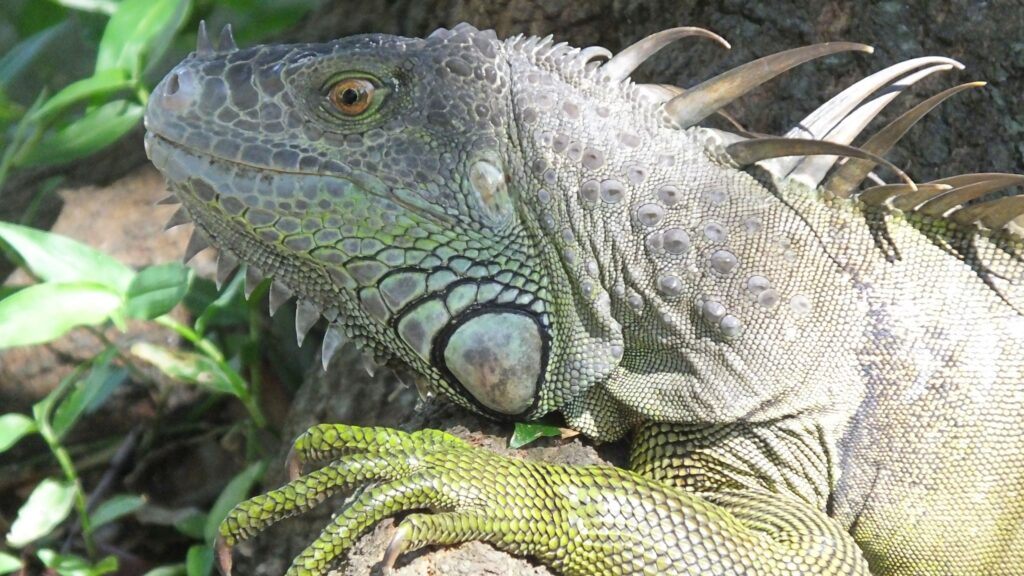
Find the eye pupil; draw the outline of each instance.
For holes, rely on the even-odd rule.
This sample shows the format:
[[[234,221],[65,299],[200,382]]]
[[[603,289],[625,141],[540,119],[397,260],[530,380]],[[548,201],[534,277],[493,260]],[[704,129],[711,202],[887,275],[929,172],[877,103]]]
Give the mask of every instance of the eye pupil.
[[[373,100],[376,87],[374,83],[367,79],[361,78],[347,78],[336,83],[329,89],[328,98],[331,105],[338,111],[346,116],[359,116],[369,109]]]

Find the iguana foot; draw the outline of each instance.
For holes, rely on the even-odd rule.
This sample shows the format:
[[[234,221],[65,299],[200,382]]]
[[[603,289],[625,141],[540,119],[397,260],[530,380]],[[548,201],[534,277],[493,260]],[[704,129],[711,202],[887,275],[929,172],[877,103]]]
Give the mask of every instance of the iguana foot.
[[[385,569],[389,569],[400,554],[433,544],[455,544],[473,540],[487,540],[511,552],[530,553],[535,542],[548,542],[560,520],[554,516],[559,512],[546,506],[545,494],[538,490],[544,483],[537,476],[542,471],[528,462],[508,459],[474,447],[452,435],[432,429],[409,433],[391,429],[319,424],[297,438],[289,458],[289,473],[294,477],[287,485],[239,504],[221,524],[217,555],[222,573],[231,574],[231,546],[285,518],[305,512],[341,490],[363,488],[308,547],[293,561],[287,576],[318,576],[326,573],[363,532],[381,520],[408,511],[429,509],[432,514],[410,514],[401,522],[386,552]],[[305,463],[328,461],[327,465],[308,474],[296,477]],[[502,545],[492,539],[506,537]]]
[[[714,570],[722,574],[830,574],[858,572],[859,558],[829,537],[813,537],[813,555],[791,545],[799,539],[785,535],[777,541],[766,538],[764,510],[780,504],[776,496],[722,495],[732,509],[727,509],[692,494],[614,467],[558,465],[508,458],[475,447],[447,433],[434,430],[407,433],[390,429],[320,424],[299,437],[293,448],[296,462],[330,462],[282,487],[239,504],[220,525],[221,543],[218,555],[223,571],[230,571],[230,547],[284,518],[309,510],[337,491],[356,488],[354,495],[313,543],[295,558],[286,576],[321,576],[352,547],[358,537],[381,519],[413,511],[401,521],[384,557],[388,569],[400,554],[433,544],[454,544],[480,539],[512,554],[530,556],[566,575],[603,575],[680,574]],[[743,518],[753,520],[754,530]]]

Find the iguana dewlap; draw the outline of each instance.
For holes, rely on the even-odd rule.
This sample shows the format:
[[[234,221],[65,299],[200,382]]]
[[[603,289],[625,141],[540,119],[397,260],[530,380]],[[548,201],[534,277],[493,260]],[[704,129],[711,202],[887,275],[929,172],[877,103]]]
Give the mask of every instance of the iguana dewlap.
[[[506,39],[462,25],[419,39],[367,34],[327,43],[237,49],[227,29],[216,50],[201,28],[197,50],[167,75],[147,108],[147,150],[184,207],[173,222],[196,221],[189,255],[211,243],[220,250],[220,280],[244,261],[250,283],[272,276],[271,308],[295,295],[299,340],[324,316],[324,361],[348,338],[374,354],[407,364],[453,402],[490,417],[527,421],[558,410],[569,425],[602,442],[633,434],[632,469],[557,466],[500,458],[438,431],[405,432],[329,425],[315,427],[296,441],[296,455],[325,466],[235,508],[220,530],[227,545],[318,503],[330,493],[365,486],[293,565],[290,575],[324,575],[362,531],[386,517],[406,512],[385,559],[425,545],[482,540],[571,574],[1024,574],[1024,267],[1016,218],[1024,209],[1021,196],[983,197],[1024,181],[1010,174],[970,174],[917,185],[881,157],[913,123],[945,98],[981,83],[959,85],[926,100],[853,148],[849,145],[888,102],[926,75],[963,66],[943,57],[918,58],[881,70],[833,98],[780,138],[700,127],[720,107],[789,68],[819,56],[871,49],[851,42],[823,44],[774,54],[687,89],[633,83],[628,76],[652,53],[687,35],[726,42],[701,28],[677,28],[652,35],[617,54],[522,36]]]

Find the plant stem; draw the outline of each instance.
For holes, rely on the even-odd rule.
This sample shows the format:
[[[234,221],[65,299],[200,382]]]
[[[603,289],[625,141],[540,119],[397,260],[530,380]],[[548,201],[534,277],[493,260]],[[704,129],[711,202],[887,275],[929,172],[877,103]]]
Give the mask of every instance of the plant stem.
[[[92,536],[91,521],[88,514],[87,500],[85,496],[85,492],[70,456],[66,450],[54,436],[48,425],[42,435],[56,458],[67,480],[73,483],[75,487],[75,506],[82,529],[82,533],[88,557],[93,561],[96,557],[96,548]]]
[[[211,342],[189,327],[176,321],[165,314],[155,319],[157,323],[174,331],[190,342],[201,352],[214,361],[230,381],[236,395],[246,408],[257,427],[262,428],[266,427],[266,420],[248,385],[235,369],[228,364],[220,350]]]

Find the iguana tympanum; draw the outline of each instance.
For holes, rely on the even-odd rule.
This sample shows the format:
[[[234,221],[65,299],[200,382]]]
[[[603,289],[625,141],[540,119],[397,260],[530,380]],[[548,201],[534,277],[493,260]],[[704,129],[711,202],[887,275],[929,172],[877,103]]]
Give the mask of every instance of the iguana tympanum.
[[[202,29],[196,51],[171,71],[154,92],[146,114],[148,152],[198,229],[189,254],[209,242],[220,249],[220,277],[244,261],[251,281],[272,275],[271,306],[297,296],[296,331],[303,336],[322,315],[329,324],[322,350],[327,359],[344,338],[408,365],[451,401],[494,419],[530,420],[558,410],[569,425],[600,442],[632,435],[631,468],[560,466],[499,457],[447,434],[321,424],[294,444],[299,460],[327,465],[235,508],[221,527],[228,565],[229,546],[344,489],[362,488],[290,568],[288,575],[324,575],[368,526],[405,512],[384,560],[426,545],[482,540],[513,553],[531,556],[564,574],[1024,574],[1024,250],[1014,218],[1024,210],[1024,196],[982,197],[1024,181],[1014,174],[968,174],[916,185],[881,156],[928,110],[969,83],[927,99],[854,148],[849,145],[883,106],[918,79],[960,64],[940,57],[921,57],[882,70],[837,95],[781,138],[698,126],[723,105],[783,71],[819,56],[871,49],[854,43],[826,43],[767,56],[687,89],[634,83],[628,76],[648,56],[683,36],[723,39],[699,28],[676,28],[652,35],[614,55],[600,47],[580,49],[534,37],[500,38],[463,24],[420,39],[367,34],[326,43],[237,48],[227,30],[216,49]],[[899,182],[884,184],[872,171],[894,174]]]

